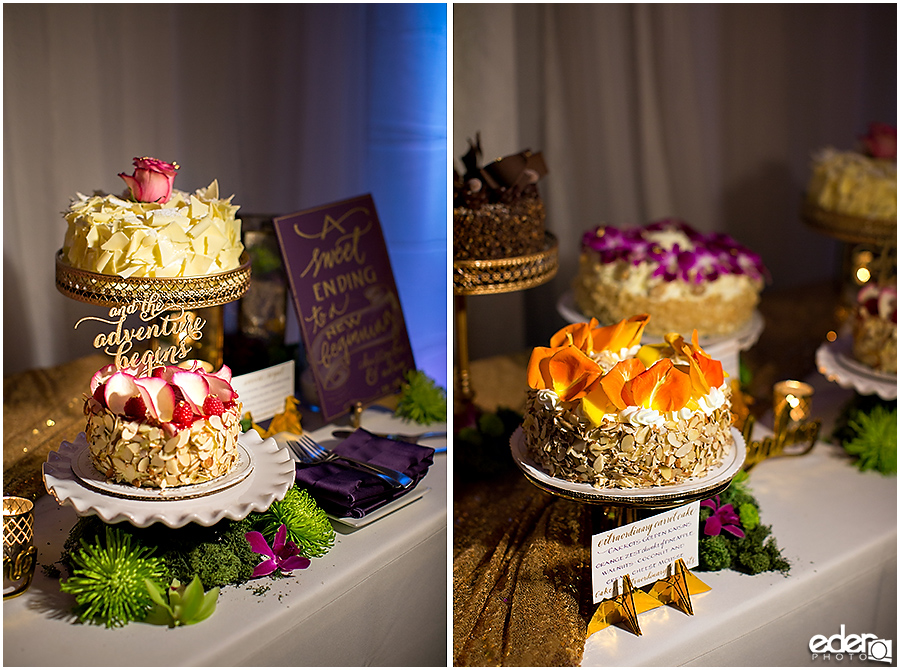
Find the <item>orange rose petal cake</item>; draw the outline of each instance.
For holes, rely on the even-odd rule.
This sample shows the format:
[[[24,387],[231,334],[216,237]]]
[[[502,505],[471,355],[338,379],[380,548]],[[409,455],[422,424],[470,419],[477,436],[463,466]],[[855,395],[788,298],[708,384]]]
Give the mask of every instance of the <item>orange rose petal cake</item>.
[[[641,314],[601,328],[596,320],[567,326],[552,336],[549,347],[535,347],[528,365],[527,380],[529,386],[522,428],[528,455],[551,476],[600,488],[639,488],[680,484],[693,477],[702,477],[718,466],[733,447],[730,391],[720,362],[709,357],[699,345],[696,329],[689,344],[678,333],[669,333],[661,343],[641,345],[641,339],[650,316]]]

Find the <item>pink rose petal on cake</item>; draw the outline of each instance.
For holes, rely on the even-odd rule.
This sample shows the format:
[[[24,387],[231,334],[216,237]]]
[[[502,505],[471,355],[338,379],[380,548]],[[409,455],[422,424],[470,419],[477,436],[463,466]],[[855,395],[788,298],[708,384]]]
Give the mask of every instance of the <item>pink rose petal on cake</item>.
[[[141,391],[148,411],[152,417],[162,422],[171,422],[176,402],[174,390],[165,380],[158,377],[145,377],[134,380]]]
[[[215,375],[205,374],[207,375],[203,375],[209,386],[209,394],[213,395],[223,402],[227,402],[232,400],[234,396],[234,392],[233,389],[227,381]]]
[[[112,375],[106,382],[104,394],[107,407],[111,411],[116,414],[124,414],[125,403],[132,397],[141,395],[139,388],[135,382],[135,378],[131,374],[119,371]]]
[[[168,382],[171,382],[173,375],[179,372],[184,372],[184,370],[176,366],[164,366],[154,370],[153,376],[161,378]]]
[[[90,388],[92,395],[100,385],[104,383],[117,372],[116,364],[108,364],[96,372],[92,377],[90,383]]]
[[[192,407],[195,413],[201,414],[203,403],[209,393],[209,385],[203,375],[192,372],[181,371],[173,373],[171,383],[180,389],[185,399]]]
[[[222,365],[222,367],[217,371],[213,373],[213,375],[222,379],[225,381],[230,383],[232,379],[232,372],[230,368],[226,365]]]

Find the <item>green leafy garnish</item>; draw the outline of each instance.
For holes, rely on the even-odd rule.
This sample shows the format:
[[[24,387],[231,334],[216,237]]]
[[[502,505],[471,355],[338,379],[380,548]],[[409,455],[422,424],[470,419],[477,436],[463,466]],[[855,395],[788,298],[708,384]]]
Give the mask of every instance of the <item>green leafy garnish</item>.
[[[180,625],[189,625],[201,622],[209,617],[215,611],[219,590],[218,586],[205,593],[200,579],[195,576],[187,586],[183,586],[178,579],[174,579],[168,589],[162,589],[156,584],[149,580],[145,580],[146,587],[153,604],[145,619],[146,623],[174,627]]]
[[[282,523],[286,527],[287,539],[299,547],[301,554],[308,558],[324,556],[334,544],[335,532],[327,516],[305,489],[294,486],[290,489],[282,500],[276,501],[264,512],[253,514],[252,526],[271,542]]]
[[[406,382],[402,385],[397,408],[395,412],[396,416],[421,424],[439,423],[447,421],[447,400],[445,390],[439,386],[423,372],[418,370],[411,370],[405,375]]]
[[[860,471],[876,470],[886,475],[896,474],[897,470],[897,415],[896,408],[890,411],[883,406],[877,404],[868,412],[858,411],[848,421],[848,427],[853,433],[853,437],[843,443],[844,449],[850,454],[859,457],[856,464]]]
[[[143,620],[152,602],[145,583],[163,584],[165,569],[163,560],[151,556],[153,548],[141,546],[119,528],[106,526],[105,541],[91,544],[81,538],[82,547],[71,554],[73,575],[59,586],[61,591],[75,595],[77,605],[74,611],[81,621],[104,624],[107,628],[122,627],[131,621]]]

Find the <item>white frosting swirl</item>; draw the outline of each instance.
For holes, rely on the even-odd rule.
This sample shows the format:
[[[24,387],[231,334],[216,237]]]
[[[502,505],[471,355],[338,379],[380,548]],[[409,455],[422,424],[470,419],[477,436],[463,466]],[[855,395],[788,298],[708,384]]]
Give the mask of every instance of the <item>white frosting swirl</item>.
[[[542,389],[537,391],[536,398],[544,409],[555,411],[559,406],[559,397],[557,393],[551,389]]]
[[[619,413],[620,420],[624,423],[628,423],[635,425],[661,426],[665,420],[663,414],[653,409],[634,406],[628,406]]]

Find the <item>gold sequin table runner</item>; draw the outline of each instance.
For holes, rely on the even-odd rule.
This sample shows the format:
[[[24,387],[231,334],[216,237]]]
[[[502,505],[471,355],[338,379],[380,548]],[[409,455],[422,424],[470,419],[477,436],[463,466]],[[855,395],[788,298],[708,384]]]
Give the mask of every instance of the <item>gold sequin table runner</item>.
[[[58,449],[62,441],[72,441],[84,430],[83,395],[89,392],[89,385],[92,375],[110,360],[105,354],[97,354],[75,360],[57,367],[31,370],[4,377],[3,402],[3,487],[5,495],[18,495],[33,500],[46,493],[41,474],[41,467],[50,452]]]

